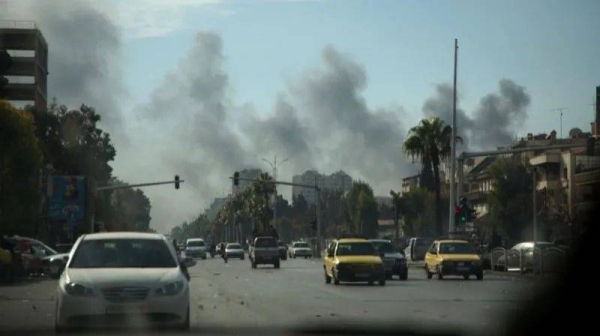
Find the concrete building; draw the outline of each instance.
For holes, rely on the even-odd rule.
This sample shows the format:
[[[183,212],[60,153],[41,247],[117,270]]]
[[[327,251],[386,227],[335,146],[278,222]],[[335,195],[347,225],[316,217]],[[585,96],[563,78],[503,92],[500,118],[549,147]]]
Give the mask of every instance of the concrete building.
[[[337,190],[345,192],[349,190],[352,187],[353,179],[343,171],[339,171],[329,175],[320,174],[315,170],[308,170],[300,175],[294,175],[292,181],[295,183],[309,185],[318,185],[324,190]],[[294,186],[292,190],[293,197],[296,198],[302,195],[306,200],[308,204],[316,204],[316,191],[311,188],[306,188]]]
[[[402,193],[407,193],[420,187],[420,174],[410,176],[402,179]]]
[[[0,21],[0,50],[5,50],[11,57],[12,63],[4,75],[8,82],[2,89],[2,97],[18,107],[23,107],[27,105],[32,105],[39,111],[45,111],[47,107],[47,86],[48,64],[48,46],[44,37],[33,21]]]
[[[231,197],[229,194],[228,196],[221,198],[215,198],[208,209],[205,212],[209,220],[215,220],[218,213],[221,208]]]
[[[393,205],[393,198],[390,196],[375,196],[375,199],[379,206],[383,206],[384,205],[390,207],[394,206]]]

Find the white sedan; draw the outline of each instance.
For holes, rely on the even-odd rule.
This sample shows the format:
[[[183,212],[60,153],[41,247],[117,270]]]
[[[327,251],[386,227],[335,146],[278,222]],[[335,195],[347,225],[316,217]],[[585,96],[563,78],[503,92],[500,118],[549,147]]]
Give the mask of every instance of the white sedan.
[[[189,329],[190,321],[188,276],[187,267],[196,263],[191,259],[180,260],[171,244],[162,235],[149,233],[118,232],[120,233],[98,233],[81,236],[75,244],[59,281],[56,297],[55,327],[58,332],[79,327],[97,327],[166,326],[181,329]]]

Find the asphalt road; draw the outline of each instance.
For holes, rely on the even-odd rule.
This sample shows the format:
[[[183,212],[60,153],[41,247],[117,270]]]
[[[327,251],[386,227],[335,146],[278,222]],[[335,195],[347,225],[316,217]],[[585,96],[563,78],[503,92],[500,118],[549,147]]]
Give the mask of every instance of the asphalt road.
[[[257,269],[251,269],[249,260],[231,260],[226,265],[221,258],[208,258],[190,269],[191,279],[191,321],[193,327],[219,326],[236,327],[275,327],[290,328],[320,324],[331,325],[347,325],[352,323],[376,325],[399,324],[421,328],[457,328],[462,331],[491,334],[502,331],[507,321],[507,314],[513,313],[542,282],[516,277],[486,275],[483,281],[446,278],[442,281],[434,279],[428,281],[421,269],[410,269],[408,281],[391,280],[383,287],[358,284],[325,285],[321,260],[290,259],[281,263],[281,269],[274,269],[270,266],[261,266]],[[57,281],[48,279],[33,279],[11,286],[0,286],[0,331],[30,328],[53,330],[53,297]]]

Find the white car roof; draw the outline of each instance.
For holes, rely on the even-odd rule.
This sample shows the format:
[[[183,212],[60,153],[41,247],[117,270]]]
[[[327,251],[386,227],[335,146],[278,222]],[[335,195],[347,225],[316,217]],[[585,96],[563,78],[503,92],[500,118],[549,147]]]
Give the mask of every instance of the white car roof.
[[[160,240],[164,239],[164,236],[160,234],[154,233],[130,232],[107,232],[105,233],[98,233],[88,234],[84,236],[83,240],[94,240],[117,239],[141,239],[156,240]]]
[[[189,238],[191,239],[187,239],[187,242],[197,241],[201,241],[204,242],[204,239],[200,238]]]

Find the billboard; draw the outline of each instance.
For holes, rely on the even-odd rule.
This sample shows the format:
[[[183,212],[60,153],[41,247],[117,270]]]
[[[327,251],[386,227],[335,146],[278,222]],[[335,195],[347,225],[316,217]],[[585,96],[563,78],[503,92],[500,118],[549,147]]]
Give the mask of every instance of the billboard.
[[[82,176],[52,176],[49,180],[48,188],[49,200],[48,214],[51,220],[58,222],[65,223],[72,227],[84,221],[85,217],[86,193],[86,179]]]

